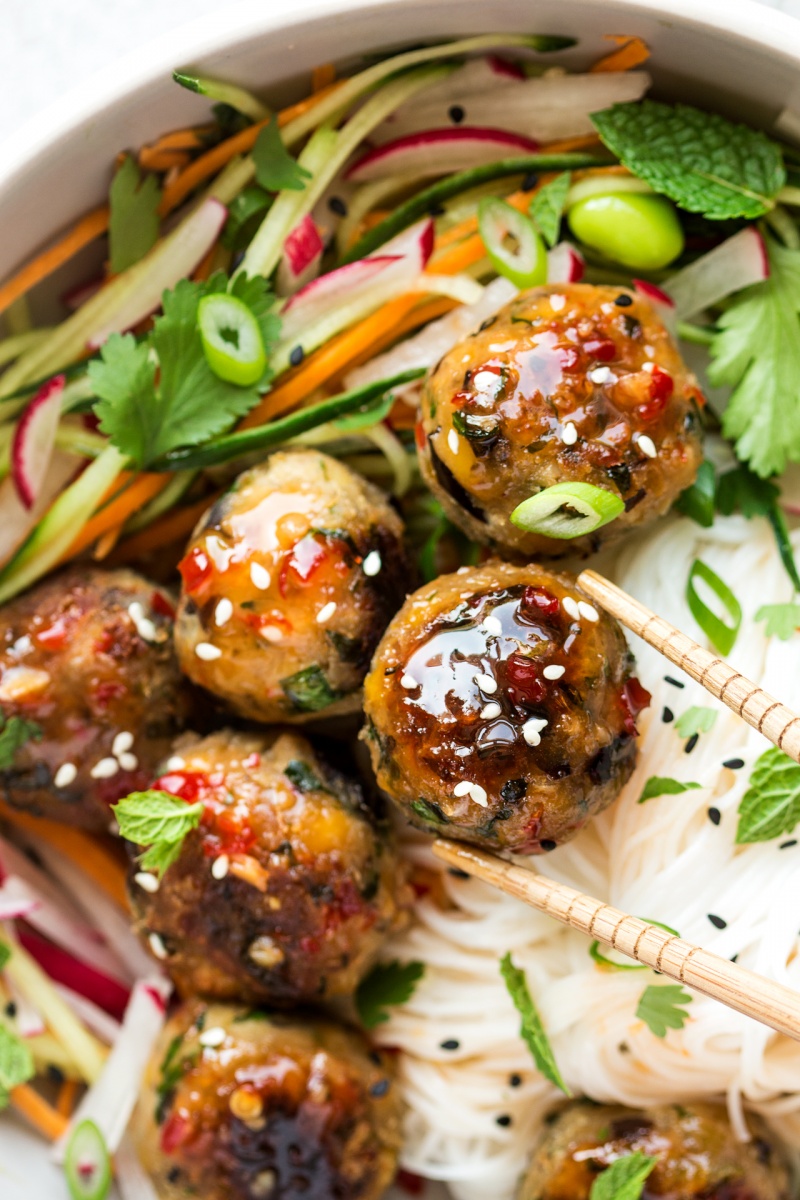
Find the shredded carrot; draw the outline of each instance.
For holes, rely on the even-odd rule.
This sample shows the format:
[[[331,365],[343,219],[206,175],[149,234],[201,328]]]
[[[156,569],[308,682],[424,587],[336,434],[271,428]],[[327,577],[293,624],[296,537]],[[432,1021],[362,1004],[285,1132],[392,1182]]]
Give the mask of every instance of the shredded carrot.
[[[635,68],[648,60],[650,56],[650,51],[646,43],[639,36],[619,35],[606,35],[608,39],[618,44],[618,48],[592,65],[590,69],[591,73],[628,71]]]
[[[62,1116],[68,1118],[72,1115],[75,1105],[77,1095],[78,1085],[76,1079],[65,1079],[60,1088],[57,1097],[55,1107],[56,1111]]]
[[[29,1085],[23,1084],[11,1089],[9,1094],[13,1106],[23,1115],[49,1140],[55,1141],[62,1136],[69,1124],[68,1119],[46,1101]]]
[[[114,552],[113,562],[126,561],[144,556],[156,549],[166,546],[188,536],[208,507],[213,504],[220,493],[214,493],[191,505],[171,510],[139,533],[130,536],[121,543]]]
[[[0,799],[0,816],[25,832],[35,836],[62,853],[76,865],[116,903],[126,911],[128,906],[125,880],[126,874],[122,861],[115,855],[113,846],[103,842],[99,838],[46,818],[35,817],[28,813],[15,810]]]
[[[312,72],[312,92],[316,94],[328,87],[336,80],[336,71],[333,63],[329,62],[315,67]]]
[[[97,542],[91,555],[95,561],[103,561],[113,550],[119,538],[123,525],[118,525],[104,533]]]
[[[142,169],[152,172],[164,174],[175,169],[182,170],[186,168],[191,160],[191,155],[187,151],[175,150],[165,150],[154,152],[143,150],[139,156],[139,164]]]
[[[28,263],[0,288],[0,313],[8,308],[10,304],[35,286],[79,252],[83,248],[107,230],[109,219],[109,208],[105,204],[83,217],[64,235],[57,242]]]
[[[175,166],[184,166],[188,164],[193,151],[201,149],[205,143],[203,134],[208,132],[212,126],[198,128],[189,128],[173,131],[163,136],[152,143],[141,148],[138,155],[139,165],[142,169],[159,172],[164,172]]]
[[[108,531],[117,528],[162,490],[169,480],[169,474],[142,473],[138,475],[122,473],[113,486],[114,497],[86,523],[64,556],[64,560],[71,559],[89,546]],[[130,486],[125,486],[130,479]]]

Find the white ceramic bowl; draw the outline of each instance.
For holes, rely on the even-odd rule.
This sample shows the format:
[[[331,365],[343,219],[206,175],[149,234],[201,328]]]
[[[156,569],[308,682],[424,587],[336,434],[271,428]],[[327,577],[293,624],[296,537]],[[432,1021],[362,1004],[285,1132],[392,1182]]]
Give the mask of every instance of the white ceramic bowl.
[[[580,43],[560,59],[581,68],[608,48],[604,33],[639,34],[653,51],[650,66],[658,94],[715,108],[771,131],[780,117],[784,136],[792,128],[800,142],[800,22],[748,0],[490,0],[249,0],[231,7],[222,2],[218,13],[154,42],[151,47],[104,70],[0,145],[0,280],[81,213],[104,199],[115,154],[172,128],[204,119],[208,106],[203,99],[173,85],[170,74],[175,67],[192,65],[262,92],[269,98],[292,99],[306,91],[309,71],[318,63],[333,60],[345,63],[366,52],[492,31],[570,33]],[[0,1119],[0,1196],[5,1200],[67,1200],[63,1178],[50,1164],[40,1142],[7,1117]],[[49,282],[50,293],[57,295],[67,281],[62,276]],[[37,303],[48,306],[46,293]]]

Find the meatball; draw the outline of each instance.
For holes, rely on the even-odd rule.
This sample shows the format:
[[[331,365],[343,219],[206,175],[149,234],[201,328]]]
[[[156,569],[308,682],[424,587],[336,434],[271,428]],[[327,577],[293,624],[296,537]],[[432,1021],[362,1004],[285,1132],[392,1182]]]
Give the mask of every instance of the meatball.
[[[108,831],[112,817],[108,806],[130,792],[146,786],[177,733],[186,725],[191,701],[175,660],[172,643],[173,606],[165,591],[128,570],[104,570],[82,566],[59,573],[3,607],[0,616],[0,704],[4,720],[1,781],[7,801],[14,806],[90,829]]]
[[[400,1101],[389,1058],[371,1049],[358,1033],[317,1017],[305,1020],[230,1006],[195,1003],[183,1007],[168,1023],[146,1071],[140,1101],[133,1120],[133,1136],[142,1161],[163,1200],[181,1200],[190,1195],[207,1200],[287,1200],[302,1196],[315,1200],[378,1200],[395,1175],[400,1141]]]
[[[527,854],[547,850],[568,839],[614,799],[633,771],[636,758],[635,717],[651,698],[631,675],[633,660],[618,624],[596,610],[570,577],[535,566],[519,567],[494,561],[442,577],[411,595],[390,625],[378,649],[365,684],[366,737],[380,786],[422,828],[478,844]]]
[[[135,926],[153,953],[162,958],[182,993],[283,1005],[350,995],[374,961],[386,936],[406,923],[413,899],[403,868],[383,830],[366,805],[359,787],[325,764],[305,739],[292,733],[265,736],[224,731],[184,745],[154,787],[206,806],[200,826],[186,837],[177,861],[167,869],[156,891],[151,890],[156,877],[134,870],[130,884]]]
[[[666,1105],[640,1110],[581,1102],[573,1102],[556,1115],[535,1149],[532,1163],[518,1193],[518,1200],[589,1200],[593,1182],[615,1159],[638,1152],[658,1159],[643,1187],[642,1200],[789,1200],[789,1175],[781,1152],[771,1140],[765,1125],[757,1116],[747,1115],[753,1140],[738,1142],[722,1105],[694,1102],[684,1105]]]
[[[698,406],[704,402],[696,381],[684,365],[675,344],[648,301],[640,295],[615,287],[573,284],[538,287],[520,295],[475,334],[445,355],[428,379],[423,392],[417,443],[423,475],[450,518],[474,539],[492,545],[503,557],[554,556],[597,549],[600,542],[664,514],[682,490],[692,484],[702,457]],[[562,482],[584,482],[618,494],[626,504],[624,514],[591,536],[572,540],[557,540],[516,528],[509,519],[516,506],[536,492]]]
[[[409,586],[411,570],[404,548],[402,523],[381,492],[336,460],[316,451],[301,450],[275,454],[265,463],[241,475],[229,492],[202,518],[180,565],[183,587],[176,628],[176,644],[181,666],[189,677],[225,701],[239,715],[262,722],[294,721],[358,711],[361,684],[377,641]]]

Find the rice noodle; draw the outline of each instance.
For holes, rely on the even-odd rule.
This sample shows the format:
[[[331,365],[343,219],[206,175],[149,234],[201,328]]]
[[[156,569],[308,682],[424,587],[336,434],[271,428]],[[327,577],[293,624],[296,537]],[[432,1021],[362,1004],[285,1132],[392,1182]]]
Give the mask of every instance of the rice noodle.
[[[599,968],[589,957],[587,939],[477,881],[458,879],[436,864],[416,834],[406,833],[408,853],[440,873],[449,908],[428,894],[417,903],[417,924],[389,947],[390,956],[424,961],[427,971],[412,999],[376,1031],[382,1043],[401,1048],[399,1067],[408,1111],[403,1165],[412,1172],[447,1181],[458,1200],[484,1198],[488,1184],[497,1200],[511,1196],[546,1108],[558,1095],[538,1074],[518,1034],[519,1021],[498,973],[498,959],[507,949],[526,972],[563,1075],[572,1089],[596,1099],[637,1105],[712,1096],[725,1097],[738,1135],[747,1137],[743,1106],[756,1108],[797,1143],[800,1126],[800,1045],[704,997],[694,995],[685,1027],[660,1040],[634,1015],[641,991],[658,978],[648,970],[619,972]],[[653,693],[653,705],[642,722],[641,763],[617,803],[568,845],[525,864],[633,913],[672,925],[684,936],[769,977],[800,989],[798,946],[800,845],[780,848],[784,839],[748,846],[735,846],[736,813],[754,761],[767,745],[763,738],[637,639],[632,639],[644,685]],[[690,565],[699,556],[734,589],[745,613],[731,663],[795,707],[800,703],[800,635],[786,642],[766,638],[753,616],[762,604],[791,600],[791,591],[766,523],[733,517],[705,530],[679,519],[628,543],[610,572],[627,590],[702,642],[683,595]],[[666,706],[677,716],[694,704],[718,708],[716,723],[688,756],[674,726],[661,718]],[[698,789],[637,804],[645,780],[654,775],[701,783]],[[744,759],[743,769],[724,768],[723,760]],[[716,929],[707,914],[724,918],[726,929]],[[707,817],[710,805],[721,813],[718,826]],[[510,1074],[522,1075],[521,1086],[511,1087]],[[685,684],[681,689],[665,681],[667,674]],[[498,1126],[499,1115],[511,1116],[511,1125]]]

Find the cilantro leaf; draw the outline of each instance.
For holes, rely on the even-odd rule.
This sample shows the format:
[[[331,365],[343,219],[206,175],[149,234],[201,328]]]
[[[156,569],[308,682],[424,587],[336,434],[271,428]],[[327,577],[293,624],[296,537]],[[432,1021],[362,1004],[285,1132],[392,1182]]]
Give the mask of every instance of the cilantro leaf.
[[[30,740],[41,740],[42,730],[39,724],[16,715],[6,719],[5,713],[0,708],[0,770],[8,770],[12,768],[18,750]]]
[[[15,1087],[26,1082],[34,1076],[35,1070],[32,1054],[27,1045],[14,1033],[4,1025],[0,1023],[0,1088],[4,1092],[8,1092]]]
[[[737,845],[770,840],[793,832],[800,819],[800,766],[776,747],[771,747],[758,758],[751,774],[747,789],[738,808],[739,819],[736,836]]]
[[[322,791],[328,790],[311,767],[303,761],[298,759],[292,759],[284,769],[284,773],[293,785],[301,792]]]
[[[158,239],[160,225],[159,208],[162,194],[155,175],[148,175],[142,178],[135,160],[128,154],[114,176],[109,192],[109,264],[111,272],[118,274],[142,259]]]
[[[122,837],[138,845],[148,848],[138,861],[144,869],[156,871],[160,876],[178,858],[186,835],[199,825],[204,811],[203,803],[188,804],[178,797],[162,791],[150,790],[130,794],[112,806]]]
[[[737,510],[749,519],[759,516],[767,516],[780,495],[780,490],[771,480],[760,478],[745,464],[741,464],[735,468],[724,473],[719,477],[717,489],[716,506],[723,515],[730,515]]]
[[[794,603],[779,604],[763,606],[756,612],[755,621],[764,621],[766,626],[765,631],[767,637],[775,636],[784,641],[789,640],[800,627],[800,604]]]
[[[665,795],[681,794],[689,790],[701,788],[700,784],[696,782],[681,782],[672,778],[652,776],[647,780],[637,803],[641,804],[653,798]]]
[[[689,738],[697,734],[708,732],[714,727],[718,714],[718,710],[702,706],[692,706],[683,713],[675,722],[674,729],[681,738]]]
[[[355,1002],[361,1022],[368,1030],[389,1020],[388,1007],[403,1004],[410,999],[423,976],[425,969],[424,964],[416,961],[401,965],[397,960],[389,963],[378,964],[372,970],[360,983],[355,994]]]
[[[529,213],[541,235],[549,246],[553,247],[558,240],[560,224],[571,182],[571,173],[567,171],[560,174],[539,189],[534,196],[529,207]]]
[[[800,268],[800,251],[787,248],[765,236],[771,271],[769,278],[738,293],[721,315],[710,349],[709,379],[715,386],[728,385],[734,389],[722,418],[723,433],[736,442],[736,453],[762,479],[781,472],[788,461],[800,461]]]
[[[321,667],[315,664],[279,681],[281,688],[296,710],[302,712],[313,712],[320,711],[336,701],[339,697],[338,693],[332,689]]]
[[[108,338],[101,350],[101,357],[89,363],[88,374],[92,388],[99,398],[94,410],[99,422],[100,431],[108,435],[117,447],[142,466],[147,460],[150,435],[149,414],[155,401],[156,364],[151,358],[147,344],[137,342],[132,334],[122,335],[115,333]]]
[[[256,180],[260,186],[270,192],[278,192],[284,190],[303,191],[307,181],[312,177],[310,172],[298,164],[285,148],[280,133],[276,117],[274,117],[261,129],[252,151],[252,156],[255,166]]]
[[[692,1000],[692,996],[679,985],[650,985],[642,993],[636,1011],[636,1017],[644,1021],[655,1036],[665,1038],[668,1028],[681,1029],[689,1018],[685,1008]]]
[[[572,1094],[562,1078],[538,1011],[529,990],[524,972],[513,964],[510,953],[506,953],[500,963],[500,971],[510,996],[521,1018],[521,1035],[530,1050],[535,1063],[541,1074],[568,1096]]]
[[[238,194],[228,206],[228,216],[221,239],[223,245],[234,252],[245,249],[272,204],[272,196],[258,185],[250,185]]]
[[[774,207],[774,198],[787,179],[780,147],[764,134],[718,115],[680,104],[673,106],[646,99],[638,102],[622,103],[592,115],[592,120],[602,140],[630,171],[688,211],[701,213],[710,219],[757,218]]]
[[[279,339],[281,327],[281,320],[276,308],[275,299],[268,280],[261,276],[249,276],[240,273],[234,279],[229,292],[247,305],[258,323],[264,347],[268,358]],[[259,389],[264,390],[265,383],[273,376],[269,368],[266,375],[259,383]]]
[[[644,1184],[658,1161],[657,1157],[645,1155],[639,1150],[613,1161],[592,1183],[589,1200],[640,1200]]]

